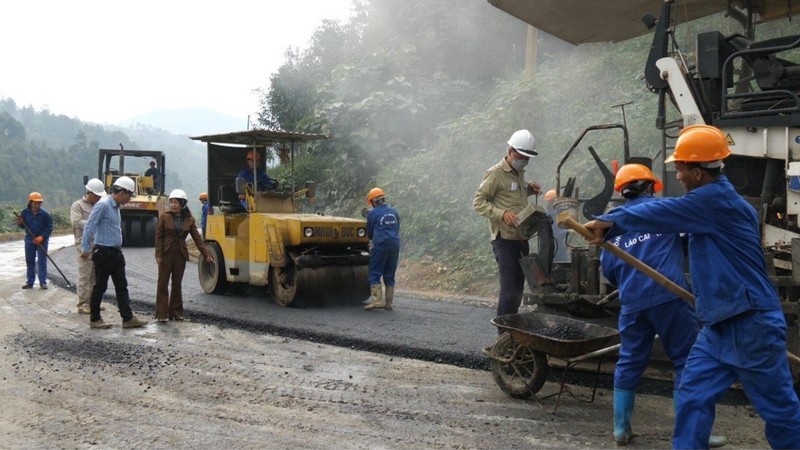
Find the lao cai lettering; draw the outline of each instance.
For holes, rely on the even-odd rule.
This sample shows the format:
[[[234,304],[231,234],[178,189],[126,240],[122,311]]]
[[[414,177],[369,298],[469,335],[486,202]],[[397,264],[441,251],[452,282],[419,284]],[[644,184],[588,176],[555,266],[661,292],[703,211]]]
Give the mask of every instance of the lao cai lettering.
[[[396,217],[392,214],[389,214],[382,216],[380,220],[380,225],[394,225],[398,223]]]

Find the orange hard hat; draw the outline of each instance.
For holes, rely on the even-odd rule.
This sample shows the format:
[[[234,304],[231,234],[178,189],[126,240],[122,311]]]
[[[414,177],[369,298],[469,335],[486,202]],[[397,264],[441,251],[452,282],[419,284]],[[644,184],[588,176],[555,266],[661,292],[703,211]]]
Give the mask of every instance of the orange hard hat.
[[[544,196],[545,201],[549,202],[555,200],[557,196],[557,192],[555,189],[551,189],[546,192]]]
[[[201,192],[199,195],[199,200],[208,200],[208,194],[205,192]]]
[[[251,150],[246,154],[246,159],[249,161],[254,159],[257,161],[261,160],[261,155],[257,151]]]
[[[658,179],[657,179],[649,168],[641,164],[624,164],[618,171],[616,175],[614,188],[617,192],[621,192],[622,188],[630,182],[641,180],[645,180],[653,182],[654,192],[660,192],[663,188],[663,183]]]
[[[373,200],[379,197],[384,197],[385,195],[384,191],[380,188],[375,188],[371,189],[368,194],[367,201],[368,204],[371,204],[372,200]]]
[[[716,161],[724,159],[732,153],[728,146],[727,141],[722,131],[715,127],[707,125],[693,125],[683,129],[676,143],[674,153],[664,161],[665,163],[674,162],[691,162],[700,163]]]
[[[38,192],[31,192],[29,196],[28,201],[41,202],[43,202],[43,196]]]

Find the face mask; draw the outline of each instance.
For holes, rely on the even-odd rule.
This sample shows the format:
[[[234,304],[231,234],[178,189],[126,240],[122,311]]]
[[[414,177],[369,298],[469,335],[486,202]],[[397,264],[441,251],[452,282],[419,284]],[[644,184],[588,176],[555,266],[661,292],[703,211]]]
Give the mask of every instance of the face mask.
[[[527,165],[529,161],[530,160],[516,159],[512,159],[511,164],[512,168],[517,171],[524,169]]]

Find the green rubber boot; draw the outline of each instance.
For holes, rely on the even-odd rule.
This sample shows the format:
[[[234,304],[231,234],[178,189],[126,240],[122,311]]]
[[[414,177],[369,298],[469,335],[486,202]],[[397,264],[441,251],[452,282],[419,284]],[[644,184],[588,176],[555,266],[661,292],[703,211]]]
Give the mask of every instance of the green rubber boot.
[[[385,307],[382,297],[382,284],[370,285],[372,302],[364,306],[364,310],[380,309]]]
[[[619,389],[614,389],[614,438],[618,446],[627,446],[633,435],[631,428],[630,421],[634,406],[635,392]]]

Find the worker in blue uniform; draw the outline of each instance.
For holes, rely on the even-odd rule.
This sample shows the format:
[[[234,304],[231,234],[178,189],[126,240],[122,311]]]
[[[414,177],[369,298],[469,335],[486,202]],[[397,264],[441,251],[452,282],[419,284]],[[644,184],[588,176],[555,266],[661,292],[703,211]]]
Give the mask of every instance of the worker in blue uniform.
[[[27,270],[26,284],[21,289],[29,289],[33,287],[38,265],[38,276],[41,289],[47,289],[47,255],[49,238],[53,231],[53,220],[51,215],[42,207],[43,197],[39,192],[32,192],[29,196],[27,208],[23,209],[17,217],[17,224],[19,228],[26,230],[24,241]]]
[[[614,437],[617,445],[627,445],[632,436],[631,420],[637,388],[647,367],[656,334],[674,366],[674,386],[677,391],[688,354],[697,337],[698,329],[695,313],[690,304],[612,253],[605,251],[600,256],[603,273],[610,283],[618,287],[621,306],[618,322],[621,344],[614,374]],[[628,232],[611,238],[610,242],[651,267],[682,288],[689,290],[684,276],[683,242],[678,234]],[[621,209],[656,200],[653,194],[662,191],[663,185],[647,166],[639,164],[627,164],[620,168],[615,177],[615,188],[627,201]],[[709,444],[712,448],[724,445],[728,440],[721,436],[712,436]]]
[[[387,204],[384,191],[379,188],[372,188],[368,194],[367,203],[372,207],[367,216],[367,235],[370,241],[370,257],[368,278],[371,294],[371,302],[363,307],[367,310],[378,309],[392,310],[395,281],[395,273],[398,265],[400,245],[400,217],[398,212]],[[383,296],[381,278],[385,287],[385,297]]]
[[[709,125],[694,125],[684,129],[676,142],[674,152],[665,162],[674,162],[678,180],[687,190],[685,196],[641,203],[605,214],[586,224],[596,237],[589,242],[596,244],[629,231],[656,233],[688,233],[691,276],[697,311],[702,327],[687,359],[676,397],[676,421],[672,447],[680,449],[707,448],[715,416],[715,404],[737,379],[757,412],[765,422],[765,435],[772,448],[800,448],[800,401],[795,391],[786,351],[786,324],[777,293],[767,275],[761,244],[758,212],[737,193],[722,171],[723,161],[731,152],[721,131]]]
[[[258,151],[250,150],[246,156],[246,167],[240,171],[237,177],[242,179],[252,187],[254,191],[264,191],[277,189],[278,185],[278,181],[269,177],[265,171],[260,167],[261,155]],[[243,207],[247,208],[246,198],[244,193],[239,193],[240,201]]]

